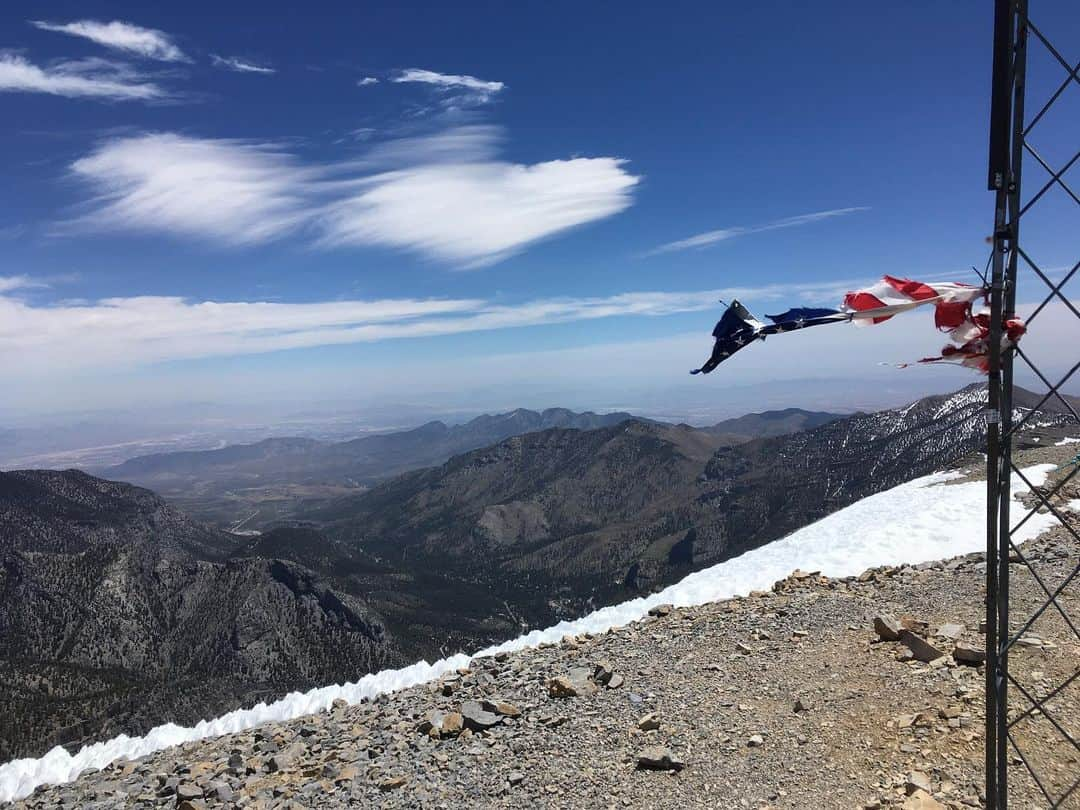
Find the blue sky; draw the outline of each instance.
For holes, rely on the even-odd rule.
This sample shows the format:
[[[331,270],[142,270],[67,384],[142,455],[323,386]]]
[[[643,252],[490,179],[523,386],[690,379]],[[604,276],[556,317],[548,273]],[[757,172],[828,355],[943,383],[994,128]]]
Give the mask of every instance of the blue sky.
[[[601,405],[649,390],[690,390],[684,374],[707,356],[718,297],[736,293],[758,310],[801,303],[835,303],[842,290],[883,274],[971,281],[969,265],[984,262],[992,199],[984,189],[991,16],[989,3],[665,4],[336,4],[307,15],[282,4],[14,3],[0,9],[0,156],[5,182],[0,192],[0,338],[11,408],[61,408],[75,401],[102,407],[184,397],[237,401],[267,397],[453,396],[486,407],[493,389],[532,405],[588,388],[578,404]],[[885,374],[875,361],[899,361],[940,340],[931,330],[912,344],[895,329],[819,366],[820,373],[867,379]],[[820,338],[732,365],[740,381],[800,380],[833,342]],[[1076,261],[1075,214],[1048,197],[1040,260],[1052,268]],[[1067,42],[1080,39],[1079,15],[1062,2],[1040,4]],[[950,372],[908,375],[911,386],[964,384],[970,378]],[[1066,154],[1069,139],[1047,139],[1047,154]]]

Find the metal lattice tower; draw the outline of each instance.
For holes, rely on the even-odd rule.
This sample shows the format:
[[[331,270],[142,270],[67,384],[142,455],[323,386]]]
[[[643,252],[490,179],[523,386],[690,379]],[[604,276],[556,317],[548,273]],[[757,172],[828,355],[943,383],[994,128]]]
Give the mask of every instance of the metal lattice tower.
[[[1001,351],[1002,320],[1014,316],[1018,288],[1043,300],[1026,318],[1029,327],[1039,328],[1049,306],[1080,319],[1080,312],[1062,291],[1080,268],[1080,261],[1053,271],[1040,265],[1039,236],[1060,226],[1062,209],[1068,209],[1067,232],[1080,236],[1080,198],[1065,176],[1080,158],[1080,128],[1074,116],[1067,128],[1053,111],[1080,93],[1080,62],[1070,63],[1056,45],[1076,47],[1076,42],[1054,44],[1052,27],[1029,15],[1029,0],[996,0],[990,145],[989,188],[995,192],[991,306],[991,358],[987,439],[986,779],[987,807],[1002,810],[1008,806],[1011,781],[1032,780],[1049,808],[1080,807],[1080,765],[1067,774],[1055,772],[1033,752],[1035,735],[1080,763],[1079,719],[1061,710],[1063,698],[1080,688],[1080,664],[1074,659],[1064,677],[1025,682],[1009,669],[1009,655],[1039,621],[1052,617],[1080,642],[1080,616],[1071,616],[1063,598],[1080,574],[1080,522],[1054,499],[1080,471],[1079,463],[1037,488],[1012,460],[1012,439],[1035,411],[1013,413],[1013,370],[1032,375],[1045,386],[1039,407],[1053,401],[1080,425],[1080,414],[1061,392],[1080,368],[1080,345],[1059,347],[1070,370],[1059,378],[1048,376],[1022,346]],[[1014,536],[1039,512],[1052,514],[1075,543],[1063,577],[1049,577],[1039,562],[1025,556]],[[1010,607],[1010,561],[1014,570],[1037,583],[1039,601]],[[1051,143],[1057,153],[1065,143],[1064,157],[1048,158],[1035,146],[1038,140]],[[1036,64],[1053,76],[1047,88],[1034,89]],[[1026,90],[1031,84],[1038,106],[1034,114],[1025,114]],[[1032,171],[1024,181],[1036,191],[1025,199],[1021,193],[1022,168]],[[1050,223],[1040,221],[1052,200],[1055,206]],[[1013,494],[1023,494],[1019,520],[1010,512],[1019,504]]]

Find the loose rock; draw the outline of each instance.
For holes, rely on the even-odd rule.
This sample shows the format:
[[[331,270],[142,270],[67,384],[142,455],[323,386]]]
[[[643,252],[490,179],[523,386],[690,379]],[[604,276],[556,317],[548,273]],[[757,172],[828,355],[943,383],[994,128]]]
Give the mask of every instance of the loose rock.
[[[905,791],[909,796],[921,790],[927,793],[932,793],[932,785],[928,775],[920,771],[913,771],[906,776],[905,785]]]
[[[915,659],[925,663],[929,663],[943,657],[944,653],[936,647],[928,642],[920,636],[908,629],[905,629],[900,632],[900,640],[912,653]]]
[[[176,786],[176,795],[178,803],[181,801],[202,798],[204,794],[203,790],[196,785],[191,783],[184,783]]]
[[[654,731],[660,729],[660,721],[654,713],[650,713],[641,717],[637,723],[637,728],[642,731]]]
[[[656,746],[646,748],[640,752],[637,758],[637,768],[646,770],[679,771],[685,767],[685,763],[679,759],[667,748]]]
[[[890,614],[880,614],[874,617],[873,623],[874,629],[881,640],[888,641],[896,641],[900,640],[900,634],[903,628],[898,620]]]
[[[520,717],[522,713],[518,706],[507,701],[499,700],[484,699],[479,702],[484,710],[493,713],[502,717],[509,717],[513,718]]]
[[[985,662],[986,658],[986,653],[984,649],[972,646],[961,642],[956,644],[953,650],[953,658],[960,663],[970,665],[979,665]]]
[[[961,637],[965,629],[964,625],[955,623],[945,623],[938,628],[935,635],[939,637],[954,641]]]
[[[905,800],[902,806],[902,810],[946,810],[946,806],[942,804],[935,799],[928,793],[922,790],[917,790]]]
[[[381,791],[388,792],[401,788],[406,784],[406,779],[401,776],[385,779],[379,783],[379,788]]]
[[[461,705],[460,714],[464,721],[466,727],[474,731],[480,731],[493,727],[501,722],[500,717],[495,713],[484,708],[483,704],[477,701],[467,701]]]

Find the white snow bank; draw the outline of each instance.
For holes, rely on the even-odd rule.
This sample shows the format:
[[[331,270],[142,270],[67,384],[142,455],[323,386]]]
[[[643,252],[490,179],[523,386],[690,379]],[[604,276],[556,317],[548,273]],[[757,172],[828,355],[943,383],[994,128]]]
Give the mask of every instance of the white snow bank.
[[[1055,446],[1062,446],[1072,444],[1076,444],[1080,443],[1080,438],[1066,437],[1055,443]]]
[[[849,576],[880,565],[913,564],[982,550],[985,546],[985,483],[977,481],[946,484],[964,476],[958,473],[936,473],[868,497],[782,539],[696,573],[654,595],[603,608],[580,619],[561,623],[481,651],[477,655],[516,650],[588,631],[597,633],[638,620],[655,604],[698,605],[770,587],[796,568],[820,572],[831,577]],[[190,728],[169,724],[157,727],[141,738],[120,737],[86,746],[73,756],[58,746],[39,759],[20,759],[0,766],[0,802],[27,796],[37,785],[70,781],[86,768],[101,768],[119,758],[133,759],[184,742],[245,730],[269,722],[278,722],[329,709],[336,697],[354,703],[364,698],[426,682],[470,663],[469,655],[460,654],[431,664],[422,661],[408,667],[365,675],[359,681],[290,694],[275,702],[232,712]],[[1017,541],[1033,538],[1056,522],[1052,515],[1035,514],[1024,526]],[[1055,465],[1041,464],[1024,470],[1032,485],[1041,485]],[[1017,492],[1026,489],[1017,477],[1012,485]]]

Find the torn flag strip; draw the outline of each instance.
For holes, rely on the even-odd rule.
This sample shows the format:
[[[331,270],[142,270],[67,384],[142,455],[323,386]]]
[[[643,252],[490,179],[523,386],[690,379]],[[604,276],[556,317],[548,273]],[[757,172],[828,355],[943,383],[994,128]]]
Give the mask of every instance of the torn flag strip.
[[[851,320],[852,315],[838,310],[801,308],[791,309],[779,315],[767,316],[773,323],[766,325],[759,321],[739,301],[733,301],[712,332],[715,342],[712,355],[700,368],[691,371],[692,374],[709,373],[718,365],[740,349],[757,340],[764,340],[767,336],[823,324]]]
[[[948,333],[950,342],[938,357],[923,358],[919,363],[952,362],[986,373],[989,366],[990,314],[986,288],[955,282],[922,282],[885,276],[880,281],[865,289],[847,293],[839,310],[819,308],[792,308],[778,315],[767,316],[772,323],[766,325],[759,321],[739,302],[733,301],[712,332],[715,342],[712,354],[705,364],[690,373],[708,373],[742,347],[771,335],[834,322],[851,321],[861,325],[879,324],[899,313],[925,305],[934,305],[936,328]],[[1002,325],[1002,350],[1013,347],[1027,329],[1021,319],[1009,318]]]

